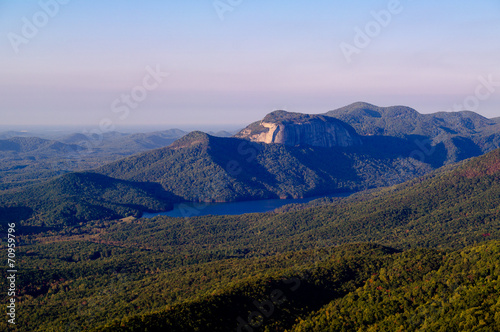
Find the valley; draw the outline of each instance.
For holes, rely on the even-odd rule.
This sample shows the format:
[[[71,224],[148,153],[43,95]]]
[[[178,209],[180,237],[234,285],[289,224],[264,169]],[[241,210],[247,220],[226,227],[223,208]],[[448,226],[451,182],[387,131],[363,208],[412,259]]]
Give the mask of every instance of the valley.
[[[1,230],[4,235],[7,223],[15,223],[19,257],[18,306],[20,331],[349,331],[362,330],[413,331],[422,330],[495,331],[500,329],[498,293],[500,285],[500,151],[497,147],[496,122],[469,113],[419,116],[407,108],[380,108],[359,102],[334,113],[337,119],[276,111],[261,121],[275,125],[252,124],[232,137],[219,137],[193,131],[165,146],[144,151],[94,167],[9,187],[0,194]],[[192,208],[218,202],[241,202],[283,199],[303,199],[267,212],[230,215],[141,216],[173,209],[174,205],[192,203]],[[54,142],[31,140],[41,153],[58,145]],[[429,121],[439,126],[406,127],[412,121]],[[7,322],[0,321],[0,329],[7,329]]]

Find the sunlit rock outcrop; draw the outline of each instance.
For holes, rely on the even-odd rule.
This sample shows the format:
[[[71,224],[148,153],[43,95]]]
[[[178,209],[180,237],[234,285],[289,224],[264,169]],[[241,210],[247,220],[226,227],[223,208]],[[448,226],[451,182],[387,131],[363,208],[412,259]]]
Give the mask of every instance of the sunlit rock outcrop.
[[[302,114],[283,111],[276,111],[267,115],[263,120],[253,123],[238,133],[235,137],[247,139],[254,142],[275,143],[292,146],[305,145],[324,147],[347,147],[361,144],[361,139],[353,128],[347,124],[339,120],[327,116]]]

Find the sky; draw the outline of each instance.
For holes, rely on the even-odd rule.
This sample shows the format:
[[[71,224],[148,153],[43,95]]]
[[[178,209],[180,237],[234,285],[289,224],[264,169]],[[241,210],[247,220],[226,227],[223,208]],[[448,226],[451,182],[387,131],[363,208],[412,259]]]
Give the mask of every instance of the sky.
[[[275,109],[306,113],[322,113],[360,101],[382,106],[406,105],[422,113],[471,110],[490,118],[500,116],[500,0],[454,1],[407,0],[317,1],[248,0],[118,1],[49,0],[27,1],[0,0],[0,125],[26,125],[79,126],[104,130],[124,128],[128,126],[154,125],[163,128],[184,127],[236,126],[256,121]]]

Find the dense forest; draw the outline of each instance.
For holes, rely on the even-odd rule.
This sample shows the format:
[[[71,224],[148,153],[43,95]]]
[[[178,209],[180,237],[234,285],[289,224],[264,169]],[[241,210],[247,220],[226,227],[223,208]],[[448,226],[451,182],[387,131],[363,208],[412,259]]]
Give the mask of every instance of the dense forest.
[[[198,132],[189,133],[167,147],[145,151],[149,148],[167,145],[179,131],[124,136],[114,133],[103,139],[102,149],[110,148],[109,161],[138,150],[145,152],[104,165],[91,171],[69,172],[48,164],[62,162],[61,153],[81,150],[78,134],[59,141],[31,138],[6,138],[0,141],[0,165],[10,166],[0,173],[0,230],[3,243],[8,223],[16,223],[16,266],[19,270],[16,286],[17,326],[8,326],[7,320],[0,321],[0,330],[29,331],[387,331],[500,331],[499,273],[500,261],[500,149],[460,163],[451,163],[481,154],[498,145],[497,122],[469,112],[423,115],[404,107],[380,108],[367,104],[355,104],[328,114],[351,124],[362,136],[362,145],[332,148],[255,143],[243,139],[217,137]],[[345,198],[321,198],[306,204],[288,205],[271,212],[228,216],[196,216],[195,212],[183,218],[164,217],[141,218],[142,212],[169,210],[176,201],[219,202],[269,198],[293,198],[357,191]],[[99,162],[100,151],[82,159],[81,169]],[[7,290],[7,278],[1,278],[0,284]]]
[[[500,288],[500,242],[494,241],[481,246],[468,247],[462,250],[450,252],[417,249],[395,254],[386,248],[363,245],[340,247],[346,250],[332,253],[325,261],[305,269],[296,275],[286,272],[244,283],[225,291],[199,300],[170,307],[163,311],[147,315],[134,316],[97,329],[97,331],[130,331],[135,330],[162,331],[297,331],[400,331],[429,330],[458,331],[491,331],[500,330],[500,301],[498,295]]]
[[[489,119],[471,111],[451,112],[441,112],[429,114],[421,114],[414,109],[403,106],[380,107],[360,101],[336,110],[328,111],[325,115],[337,118],[353,126],[360,135],[379,135],[397,137],[413,137],[417,139],[431,141],[435,145],[442,143],[448,148],[447,163],[455,162],[494,150],[500,147],[500,136],[499,132],[500,126],[498,119]]]
[[[303,331],[394,331],[423,330],[500,331],[498,309],[500,218],[500,149],[483,156],[427,175],[403,184],[331,201],[327,200],[274,212],[236,216],[215,216],[180,218],[158,217],[151,219],[130,218],[110,220],[101,219],[66,225],[42,225],[18,224],[18,263],[22,268],[18,281],[18,321],[19,331],[161,331]],[[110,181],[105,188],[112,194],[116,187],[132,183]],[[137,195],[147,193],[147,188],[136,188]],[[11,213],[25,213],[10,206]],[[87,192],[88,198],[97,194],[96,190]],[[7,329],[6,322],[1,321],[0,328]],[[6,279],[2,278],[2,287],[6,287]]]
[[[169,210],[174,202],[179,200],[167,193],[158,185],[146,183],[137,183],[115,179],[94,173],[86,172],[79,173],[70,173],[40,184],[30,186],[24,189],[0,195],[0,204],[10,221],[21,221],[23,225],[54,226],[68,225],[95,219],[114,219],[129,216],[139,217],[143,211]]]

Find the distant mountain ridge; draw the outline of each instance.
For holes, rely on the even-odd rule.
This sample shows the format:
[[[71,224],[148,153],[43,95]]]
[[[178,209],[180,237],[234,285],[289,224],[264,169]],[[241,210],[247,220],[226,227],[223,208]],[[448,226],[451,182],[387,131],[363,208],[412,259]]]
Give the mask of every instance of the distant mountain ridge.
[[[367,136],[377,135],[399,137],[416,140],[428,140],[435,146],[440,146],[446,150],[447,154],[445,164],[452,163],[489,152],[500,147],[500,123],[497,119],[489,119],[471,111],[453,112],[441,112],[430,114],[421,114],[411,108],[403,106],[381,107],[362,102],[358,102],[323,114],[341,120],[352,126],[360,135]]]
[[[39,153],[46,153],[63,152],[71,150],[79,150],[83,149],[82,147],[74,144],[68,144],[53,140],[49,140],[35,137],[15,137],[4,140],[0,140],[0,152],[5,152],[32,153],[36,152]]]
[[[468,111],[456,112],[441,112],[429,114],[421,114],[412,108],[404,106],[380,107],[362,102],[357,102],[339,109],[327,112],[325,115],[339,119],[353,126],[360,135],[384,135],[391,136],[414,135],[420,135],[436,137],[444,133],[452,134],[469,135],[476,134],[488,127],[495,126],[496,122],[492,119],[486,118],[476,113]]]
[[[146,133],[127,134],[113,131],[99,134],[91,134],[75,133],[51,139],[47,139],[36,137],[16,136],[5,139],[0,139],[0,191],[12,188],[38,183],[42,180],[73,171],[81,171],[95,168],[107,163],[141,152],[167,146],[187,133],[178,129],[169,130]],[[19,134],[16,132],[6,132],[4,136]],[[28,135],[30,133],[18,133]]]

